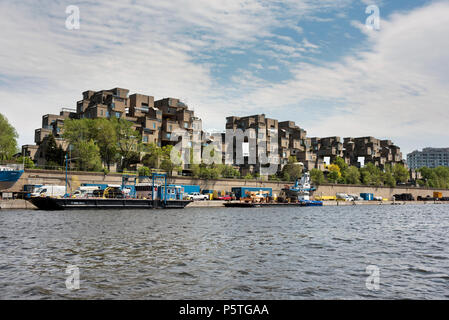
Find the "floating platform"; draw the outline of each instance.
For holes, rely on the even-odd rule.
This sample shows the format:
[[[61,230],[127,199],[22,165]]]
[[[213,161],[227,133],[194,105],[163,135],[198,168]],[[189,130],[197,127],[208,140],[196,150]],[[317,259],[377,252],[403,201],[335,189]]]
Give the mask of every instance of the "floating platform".
[[[264,203],[242,202],[230,202],[224,203],[225,208],[226,207],[235,208],[248,208],[269,207],[295,207],[316,206],[323,206],[323,202],[319,201],[314,201],[308,200],[310,201],[303,201],[291,203]]]
[[[190,200],[155,200],[133,199],[114,199],[92,198],[87,198],[83,199],[77,198],[63,198],[41,197],[34,197],[28,200],[40,210],[52,210],[97,209],[172,209],[170,208],[176,209],[183,208],[191,202]]]

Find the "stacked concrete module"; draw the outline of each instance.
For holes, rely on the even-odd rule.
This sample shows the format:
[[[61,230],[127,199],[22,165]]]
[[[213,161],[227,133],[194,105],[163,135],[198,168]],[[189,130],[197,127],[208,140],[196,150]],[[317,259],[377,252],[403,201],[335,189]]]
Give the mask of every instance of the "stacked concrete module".
[[[349,160],[349,165],[360,166],[359,158],[364,158],[365,163],[371,162],[377,166],[383,168],[387,165],[393,165],[397,163],[405,164],[402,158],[402,154],[399,147],[395,145],[389,140],[380,140],[373,137],[365,137],[353,138],[349,137],[344,139],[344,157]]]
[[[278,133],[278,120],[266,118],[265,114],[260,114],[244,117],[236,117],[234,116],[226,118],[226,127],[227,133],[231,131],[236,132],[240,129],[245,135],[242,141],[235,137],[232,139],[232,146],[228,145],[227,148],[232,148],[233,152],[231,161],[235,164],[239,165],[242,176],[248,174],[261,174],[263,171],[263,167],[269,167],[271,162],[277,165],[277,155],[281,155],[281,163],[288,158],[288,153],[283,154],[282,150],[287,150],[281,146],[277,147],[271,142],[277,139]],[[248,144],[248,154],[243,156],[243,163],[239,163],[238,159],[241,155],[236,152],[246,148],[240,145],[236,145],[241,143]],[[279,139],[287,139],[284,137],[279,137]]]
[[[45,165],[45,143],[49,135],[53,134],[58,144],[66,150],[68,146],[62,137],[64,120],[69,119],[80,119],[87,118],[91,119],[104,118],[109,118],[125,119],[133,123],[133,128],[141,134],[143,143],[153,143],[159,146],[172,145],[178,141],[171,141],[171,133],[181,128],[192,134],[195,130],[201,132],[202,128],[202,122],[200,118],[194,116],[194,112],[178,99],[168,98],[154,101],[154,97],[137,93],[128,96],[130,90],[122,88],[115,88],[108,90],[95,91],[89,90],[82,93],[83,99],[77,102],[75,110],[63,109],[59,115],[44,115],[41,128],[35,130],[35,145],[26,145],[22,147],[22,152],[30,157],[39,165]]]
[[[55,139],[57,146],[61,146],[63,149],[67,149],[67,143],[62,137],[64,120],[76,118],[76,113],[74,109],[63,108],[59,115],[51,114],[47,114],[42,117],[42,127],[35,130],[35,145],[23,145],[21,154],[30,157],[38,166],[42,166],[46,164],[46,160],[45,158],[48,140],[49,136],[52,135]]]

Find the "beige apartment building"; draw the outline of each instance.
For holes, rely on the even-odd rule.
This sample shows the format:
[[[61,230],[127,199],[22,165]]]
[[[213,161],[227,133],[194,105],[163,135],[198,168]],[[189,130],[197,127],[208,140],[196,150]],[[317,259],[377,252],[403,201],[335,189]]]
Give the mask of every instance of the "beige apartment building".
[[[278,137],[279,171],[287,163],[290,156],[295,156],[298,162],[303,163],[305,168],[309,170],[316,168],[321,170],[325,170],[325,165],[334,162],[337,157],[342,157],[347,164],[360,167],[360,158],[363,158],[364,163],[372,162],[383,169],[387,164],[392,165],[399,163],[405,165],[400,148],[392,143],[391,140],[382,140],[371,137],[364,137],[354,138],[350,137],[342,139],[338,136],[326,137],[307,137],[307,132],[298,126],[292,121],[286,121],[278,122],[277,120],[266,118],[264,114],[242,117],[231,116],[226,118],[226,129],[240,129],[244,130],[251,128],[255,130],[256,134],[262,133],[268,135],[276,133]],[[261,151],[257,145],[252,151],[257,155],[255,164],[251,164],[251,157],[245,157],[245,162],[240,167],[242,175],[249,173],[253,174],[260,172],[259,156]],[[236,155],[236,142],[234,138],[234,159]],[[244,142],[248,142],[250,138],[245,138]],[[269,154],[270,148],[269,143],[267,149]]]
[[[76,110],[62,109],[59,115],[47,114],[42,117],[42,127],[35,130],[35,145],[26,145],[22,146],[22,152],[31,157],[39,167],[45,165],[45,154],[47,138],[52,133],[58,145],[62,146],[65,151],[69,147],[63,137],[63,125],[65,119],[78,119],[87,118],[91,119],[102,118],[118,118],[125,119],[133,123],[133,127],[141,134],[143,143],[153,143],[159,146],[178,143],[170,137],[176,129],[182,128],[193,134],[194,128],[201,133],[202,127],[202,120],[195,116],[193,111],[188,109],[187,105],[178,99],[172,98],[167,98],[155,101],[153,96],[135,93],[129,96],[129,89],[119,88],[108,90],[95,91],[89,90],[82,93],[82,99],[76,103]]]
[[[276,168],[278,172],[287,164],[290,157],[294,156],[308,170],[315,168],[325,170],[325,163],[331,163],[338,157],[342,157],[348,165],[361,166],[359,161],[362,157],[365,163],[370,162],[383,168],[386,164],[404,163],[400,149],[389,140],[382,140],[372,137],[346,138],[342,139],[337,136],[320,138],[316,137],[307,137],[307,132],[292,121],[279,121],[260,114],[242,117],[231,116],[226,118],[226,132],[234,132],[229,141],[225,134],[207,136],[203,142],[202,120],[194,115],[193,110],[189,110],[188,106],[179,99],[167,98],[155,101],[153,96],[136,93],[129,95],[129,89],[116,88],[108,90],[95,91],[89,90],[82,93],[82,99],[76,103],[76,110],[63,108],[59,114],[47,114],[43,116],[41,128],[35,130],[35,145],[23,145],[22,153],[32,158],[38,166],[46,165],[45,155],[48,136],[52,133],[58,145],[67,150],[68,146],[63,137],[64,120],[68,119],[97,118],[117,118],[129,120],[142,137],[142,143],[153,143],[159,146],[174,145],[182,139],[177,134],[179,129],[185,130],[190,138],[187,147],[200,156],[203,149],[208,143],[222,143],[222,161],[240,168],[241,175],[263,173],[267,167]],[[234,134],[238,131],[245,134],[240,138]],[[187,163],[184,169],[189,169]],[[245,144],[246,149],[241,146]]]

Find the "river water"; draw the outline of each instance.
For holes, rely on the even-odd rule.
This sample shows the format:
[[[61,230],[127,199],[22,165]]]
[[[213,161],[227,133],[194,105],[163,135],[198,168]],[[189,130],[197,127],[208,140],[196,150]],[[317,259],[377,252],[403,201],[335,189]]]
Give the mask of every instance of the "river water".
[[[449,299],[449,205],[383,205],[379,206],[342,206],[338,207],[230,209],[224,208],[187,208],[183,210],[85,211],[45,212],[41,211],[0,211],[0,299],[443,299]],[[79,290],[71,290],[66,286],[67,272],[69,266],[75,266],[79,272]],[[367,266],[379,271],[367,273]]]

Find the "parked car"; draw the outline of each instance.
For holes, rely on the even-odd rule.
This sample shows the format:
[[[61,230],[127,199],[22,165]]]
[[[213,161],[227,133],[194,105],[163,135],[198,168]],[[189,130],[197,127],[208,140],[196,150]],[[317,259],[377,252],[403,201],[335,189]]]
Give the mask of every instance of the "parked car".
[[[222,196],[218,197],[218,200],[231,201],[232,199],[233,198],[229,195],[224,195],[226,196]]]
[[[351,196],[347,194],[343,193],[337,193],[336,195],[336,199],[339,200],[350,201],[354,201],[354,198]]]
[[[207,195],[201,194],[198,192],[194,192],[190,194],[185,197],[189,200],[208,200],[209,198],[209,196]]]

